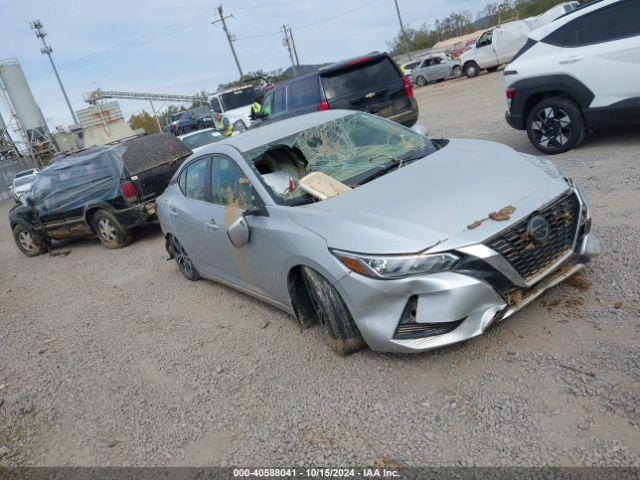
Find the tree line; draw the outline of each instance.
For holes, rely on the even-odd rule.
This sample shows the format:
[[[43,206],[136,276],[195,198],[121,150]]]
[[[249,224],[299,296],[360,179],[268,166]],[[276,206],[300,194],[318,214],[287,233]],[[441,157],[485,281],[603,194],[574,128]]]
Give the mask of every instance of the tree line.
[[[425,22],[418,28],[405,28],[407,38],[405,39],[400,31],[388,45],[392,54],[399,54],[406,53],[407,43],[410,50],[419,50],[433,47],[437,42],[475,32],[480,29],[486,29],[509,20],[525,18],[538,15],[558,4],[565,2],[567,0],[505,0],[489,3],[474,15],[468,10],[452,13],[443,19],[436,19],[433,24]]]

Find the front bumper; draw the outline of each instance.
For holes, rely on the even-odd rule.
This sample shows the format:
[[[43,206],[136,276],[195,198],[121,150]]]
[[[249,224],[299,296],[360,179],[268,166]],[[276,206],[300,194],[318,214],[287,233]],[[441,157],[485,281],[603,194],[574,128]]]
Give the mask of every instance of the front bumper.
[[[582,269],[587,262],[599,254],[599,242],[593,234],[589,233],[583,237],[575,252],[533,286],[516,290],[507,298],[488,282],[468,275],[454,272],[445,272],[431,275],[410,277],[394,280],[377,280],[355,274],[346,275],[339,281],[339,288],[365,340],[372,350],[405,353],[426,351],[468,340],[482,334],[492,325],[509,317],[533,301],[546,291]],[[395,338],[398,322],[412,297],[417,299],[416,323],[462,322],[452,332],[419,338],[403,339]]]

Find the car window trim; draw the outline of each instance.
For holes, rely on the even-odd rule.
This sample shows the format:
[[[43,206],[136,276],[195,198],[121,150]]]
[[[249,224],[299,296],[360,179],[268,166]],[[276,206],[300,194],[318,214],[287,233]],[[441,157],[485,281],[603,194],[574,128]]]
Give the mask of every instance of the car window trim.
[[[260,194],[256,188],[250,174],[244,169],[240,163],[230,156],[222,153],[214,153],[210,154],[209,171],[209,187],[208,192],[211,199],[210,204],[220,207],[225,208],[231,207],[241,211],[246,211],[233,206],[220,204],[213,201],[213,194],[211,181],[213,172],[213,158],[216,157],[226,159],[236,165],[240,171],[249,181],[252,190],[257,197],[259,202],[263,205],[266,205]],[[246,162],[243,158],[243,163],[247,163]]]

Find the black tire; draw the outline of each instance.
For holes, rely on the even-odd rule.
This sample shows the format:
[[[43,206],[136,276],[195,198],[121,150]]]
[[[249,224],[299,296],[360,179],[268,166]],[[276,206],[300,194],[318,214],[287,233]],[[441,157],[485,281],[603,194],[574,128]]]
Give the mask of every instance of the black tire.
[[[488,67],[486,70],[491,73],[496,72],[498,70],[498,66],[494,66],[496,67]]]
[[[473,78],[478,76],[480,72],[480,69],[476,62],[469,62],[465,64],[464,71],[464,72],[468,78]]]
[[[460,78],[463,74],[462,67],[458,65],[459,66],[454,66],[452,70],[452,76],[455,78]]]
[[[123,227],[111,212],[100,208],[93,216],[93,224],[96,234],[102,243],[106,248],[113,249],[121,248],[127,245],[131,242],[131,233]]]
[[[196,126],[196,130],[201,130],[205,128],[204,123],[202,122],[197,122]]]
[[[415,81],[415,85],[418,87],[423,87],[427,85],[427,82],[425,78],[421,75],[417,77]]]
[[[312,305],[319,320],[323,325],[328,335],[328,344],[339,356],[347,356],[367,346],[346,305],[335,287],[320,274],[308,267],[303,267],[303,275]]]
[[[178,239],[170,235],[168,238],[169,248],[171,257],[176,261],[180,270],[184,277],[191,281],[196,281],[201,278],[199,273],[187,253],[178,240]]]
[[[37,234],[31,229],[22,224],[17,224],[13,229],[13,237],[17,246],[22,253],[29,257],[37,256],[46,252],[48,248],[48,244],[42,236]]]
[[[539,102],[530,111],[526,121],[527,134],[532,144],[541,152],[550,155],[564,153],[578,146],[584,138],[586,132],[585,123],[581,110],[573,101],[560,97],[550,97]]]

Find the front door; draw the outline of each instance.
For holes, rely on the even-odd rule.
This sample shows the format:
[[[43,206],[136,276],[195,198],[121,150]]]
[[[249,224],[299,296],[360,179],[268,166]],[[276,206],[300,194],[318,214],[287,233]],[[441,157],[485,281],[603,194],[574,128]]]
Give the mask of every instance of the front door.
[[[498,61],[493,48],[493,29],[483,33],[476,43],[475,52],[475,60],[480,68],[485,68],[495,66]]]
[[[238,248],[234,247],[228,239],[227,228],[246,211],[260,203],[248,178],[234,160],[225,156],[213,156],[212,160],[211,177],[211,203],[207,206],[206,223],[206,244],[215,254],[208,254],[205,263],[207,269],[220,272],[222,279],[262,295],[277,299],[280,295],[277,277],[280,272],[272,267],[272,234],[269,229],[269,217],[258,215],[246,217],[252,233],[248,244]]]

